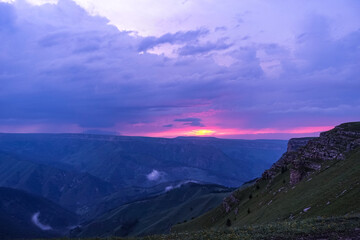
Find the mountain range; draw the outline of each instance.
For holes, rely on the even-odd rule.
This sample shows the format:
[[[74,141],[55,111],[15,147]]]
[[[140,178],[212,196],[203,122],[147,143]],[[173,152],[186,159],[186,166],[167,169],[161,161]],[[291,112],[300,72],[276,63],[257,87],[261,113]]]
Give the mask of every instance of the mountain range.
[[[0,238],[44,238],[58,236],[68,236],[76,238],[111,237],[134,237],[142,239],[197,239],[201,238],[224,239],[277,239],[356,238],[360,233],[357,227],[360,222],[360,163],[360,122],[342,124],[316,138],[296,138],[285,141],[260,140],[254,141],[207,138],[185,138],[165,139],[67,134],[0,135],[0,185],[7,187],[0,188],[1,218]],[[282,150],[277,161],[270,162]],[[118,176],[113,176],[115,169],[119,170]],[[104,174],[112,168],[109,175]]]
[[[274,162],[286,148],[287,141],[277,140],[233,140],[210,138],[181,137],[170,139],[82,134],[0,134],[0,186],[9,191],[18,191],[17,197],[30,206],[25,212],[23,205],[11,205],[16,213],[15,218],[26,224],[11,221],[5,213],[0,221],[6,228],[0,230],[2,236],[9,238],[16,237],[23,238],[63,236],[69,234],[73,236],[108,236],[113,234],[123,236],[136,236],[148,234],[169,232],[171,226],[179,222],[188,221],[217,206],[234,188],[255,177]],[[59,210],[53,212],[56,218],[71,215],[71,220],[62,226],[57,226],[39,205],[51,205]],[[107,227],[108,231],[104,233],[102,224],[109,221],[113,223]],[[38,203],[29,200],[27,194],[37,199]],[[9,205],[3,202],[2,206],[5,211]],[[183,212],[183,207],[189,208]],[[136,218],[136,224],[131,220]],[[33,221],[34,216],[38,224]],[[42,230],[39,226],[45,226]],[[124,218],[118,216],[129,216]]]
[[[286,148],[287,141],[275,140],[229,140],[213,138],[178,138],[172,139],[76,134],[0,134],[0,186],[15,188],[45,197],[78,214],[85,215],[94,204],[103,201],[100,199],[116,194],[121,196],[118,200],[118,205],[146,196],[149,188],[163,184],[163,190],[174,182],[179,182],[189,180],[223,185],[231,187],[239,186],[244,182],[257,176],[277,159]]]

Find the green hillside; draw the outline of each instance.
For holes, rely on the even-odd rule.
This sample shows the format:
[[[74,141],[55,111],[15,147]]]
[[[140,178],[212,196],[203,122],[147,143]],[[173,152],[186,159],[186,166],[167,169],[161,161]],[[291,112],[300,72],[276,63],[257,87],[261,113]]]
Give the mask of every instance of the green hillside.
[[[359,239],[360,233],[360,215],[350,215],[352,216],[324,218],[311,218],[303,220],[293,220],[277,222],[266,224],[262,224],[246,225],[238,227],[230,227],[226,229],[220,230],[207,229],[205,230],[188,232],[172,233],[168,235],[157,235],[141,238],[141,240],[210,240],[287,240],[291,239],[304,240],[310,240],[321,239],[326,240],[331,239],[335,240],[342,239],[352,240],[353,239]],[[117,238],[110,238],[107,240],[121,240]]]
[[[210,210],[220,204],[223,199],[230,194],[233,189],[211,184],[207,184],[187,183],[163,194],[146,199],[123,205],[108,212],[97,218],[78,230],[77,236],[86,237],[90,237],[99,236],[103,237],[108,236],[134,236],[164,233],[168,233],[172,226],[177,223],[189,221]]]
[[[250,186],[237,190],[220,205],[215,209],[192,221],[174,226],[173,231],[180,232],[211,228],[215,230],[228,229],[229,225],[236,227],[252,224],[265,224],[290,220],[297,221],[310,218],[342,216],[360,213],[360,155],[358,123],[343,124],[332,130],[322,134],[319,138],[310,141],[307,145],[288,155],[283,155],[293,161],[289,163],[283,160],[284,164],[277,173],[269,179],[263,177]],[[297,184],[290,184],[290,174],[293,178],[301,169],[303,177]],[[275,163],[273,168],[279,166]]]

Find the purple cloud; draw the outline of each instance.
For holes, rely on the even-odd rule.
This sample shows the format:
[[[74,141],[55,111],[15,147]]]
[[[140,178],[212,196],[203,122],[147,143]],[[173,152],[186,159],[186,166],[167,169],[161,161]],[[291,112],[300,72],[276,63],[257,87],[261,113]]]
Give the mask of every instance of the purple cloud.
[[[231,47],[233,45],[225,43],[224,39],[222,39],[214,43],[210,42],[204,43],[206,44],[188,45],[181,47],[178,51],[179,55],[185,56],[187,55],[191,55],[202,54],[207,53],[211,51],[221,50],[225,50]]]
[[[16,14],[14,8],[10,5],[12,4],[5,3],[1,3],[0,1],[0,31],[9,31],[13,29],[14,27],[14,23],[16,18]]]
[[[184,118],[182,119],[176,119],[173,121],[178,122],[184,122],[183,125],[194,126],[200,127],[204,127],[205,125],[201,123],[201,119],[197,118]]]
[[[276,40],[256,42],[256,36],[247,33],[245,27],[236,38],[234,27],[230,25],[213,32],[208,31],[209,27],[167,33],[159,37],[132,36],[130,32],[120,31],[105,18],[90,15],[71,0],[60,0],[58,4],[47,4],[34,7],[21,0],[14,4],[0,3],[0,110],[0,131],[66,131],[70,129],[81,132],[114,132],[136,135],[176,129],[180,127],[261,129],[268,128],[291,128],[301,126],[335,125],[341,122],[357,120],[360,113],[360,97],[358,93],[360,86],[360,23],[357,30],[334,37],[331,17],[311,14],[303,18],[293,35],[294,43],[289,44]],[[173,58],[145,52],[164,43],[182,45],[177,51],[179,55]],[[246,14],[241,25],[248,26]],[[245,41],[241,38],[252,35]],[[222,65],[222,60],[230,63]],[[223,39],[229,39],[230,44]]]
[[[195,41],[200,37],[208,34],[209,32],[208,30],[203,28],[204,29],[193,30],[184,32],[182,31],[177,32],[173,34],[169,33],[165,34],[158,38],[156,37],[147,37],[142,40],[139,45],[138,50],[139,51],[145,51],[149,49],[151,49],[158,45],[167,43],[171,44],[180,43],[187,43],[193,41]]]

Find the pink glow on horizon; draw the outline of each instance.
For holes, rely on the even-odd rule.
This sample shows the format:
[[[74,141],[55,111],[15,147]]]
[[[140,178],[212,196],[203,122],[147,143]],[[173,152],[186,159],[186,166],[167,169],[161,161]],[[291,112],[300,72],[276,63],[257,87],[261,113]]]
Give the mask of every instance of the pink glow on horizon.
[[[244,129],[222,128],[217,127],[195,128],[188,128],[174,129],[166,131],[161,132],[145,133],[141,136],[156,137],[162,137],[169,138],[167,137],[188,136],[208,136],[219,137],[249,135],[272,134],[306,134],[317,133],[330,130],[334,126],[311,126],[307,127],[302,127],[287,129],[276,129],[272,128],[260,129]]]
[[[333,128],[333,126],[312,126],[283,129],[272,128],[256,129],[248,129],[222,128],[217,126],[207,127],[194,127],[190,126],[178,128],[175,127],[166,131],[150,132],[146,130],[146,124],[141,124],[142,132],[137,131],[133,129],[129,131],[113,131],[114,132],[121,132],[121,135],[134,136],[159,137],[170,138],[181,136],[208,136],[224,138],[257,138],[255,136],[269,138],[277,134],[286,134],[290,136],[297,136],[307,134],[312,136],[316,133],[327,131]],[[31,124],[33,125],[15,126],[11,126],[4,125],[0,126],[0,132],[7,133],[81,133],[85,130],[77,125],[62,125],[58,126],[45,124]],[[102,129],[100,130],[112,132],[111,129]]]

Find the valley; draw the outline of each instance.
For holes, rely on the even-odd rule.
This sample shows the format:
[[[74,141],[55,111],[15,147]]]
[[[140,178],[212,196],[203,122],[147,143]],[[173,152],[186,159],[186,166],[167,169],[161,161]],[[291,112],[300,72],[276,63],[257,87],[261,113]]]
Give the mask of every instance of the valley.
[[[210,138],[181,137],[172,139],[114,136],[80,134],[0,134],[0,186],[21,190],[45,198],[77,215],[78,221],[69,228],[75,228],[63,234],[74,236],[142,236],[148,234],[168,233],[171,227],[177,223],[188,221],[214,208],[238,186],[249,180],[254,178],[271,165],[285,151],[287,141],[277,140],[233,140]]]
[[[71,238],[87,239],[92,237],[109,238],[114,236],[141,239],[206,239],[211,236],[211,239],[274,239],[299,238],[303,239],[348,237],[352,239],[359,234],[360,192],[360,124],[355,122],[342,124],[329,131],[321,133],[318,138],[293,138],[288,141],[287,149],[280,158],[255,178],[250,178],[240,183],[240,177],[250,173],[244,173],[239,176],[239,187],[227,186],[211,183],[212,178],[206,178],[197,172],[190,172],[181,179],[169,175],[170,169],[176,169],[179,161],[210,173],[226,176],[227,169],[236,166],[236,157],[256,155],[260,156],[270,151],[274,154],[280,149],[284,149],[282,141],[261,140],[257,141],[227,140],[209,138],[145,139],[127,139],[125,144],[123,136],[116,140],[107,136],[75,136],[60,136],[46,135],[47,142],[41,140],[44,136],[2,136],[0,166],[2,177],[2,184],[44,196],[32,201],[24,191],[2,187],[2,191],[11,191],[19,196],[19,205],[14,205],[13,210],[17,214],[22,211],[29,212],[21,217],[14,218],[28,223],[22,227],[7,214],[10,199],[3,199],[3,222],[10,225],[3,235],[10,236],[12,228],[16,228],[35,233],[29,236],[47,237],[61,235]],[[125,153],[132,155],[131,160],[135,162],[142,161],[147,155],[150,160],[154,155],[154,151],[160,151],[158,160],[144,174],[147,180],[127,187],[80,170],[78,164],[69,159],[87,154],[96,166],[110,160],[102,159],[98,163],[95,156],[112,155],[99,149],[109,149],[109,143],[123,159]],[[94,146],[93,150],[86,152],[69,151],[69,155],[64,152],[75,141],[79,141],[78,146]],[[27,141],[26,154],[34,153],[37,159],[17,159],[26,156],[19,148],[10,147],[10,142],[18,146],[25,143],[24,137]],[[56,217],[67,217],[60,225],[49,215],[39,220],[38,218],[48,213],[46,206],[57,211]],[[219,163],[207,158],[209,152],[223,158]],[[229,172],[241,171],[244,163],[240,161],[238,167]],[[43,208],[35,201],[49,201]],[[44,149],[55,149],[60,152],[55,156],[52,151],[44,151]],[[78,205],[71,204],[68,198],[76,200]],[[230,173],[230,178],[222,180],[232,182],[234,177]],[[194,156],[189,161],[190,150],[194,152]],[[179,155],[171,155],[170,151],[176,151]],[[137,141],[133,146],[128,142]],[[90,143],[82,141],[91,139]],[[219,164],[225,164],[220,169]]]

